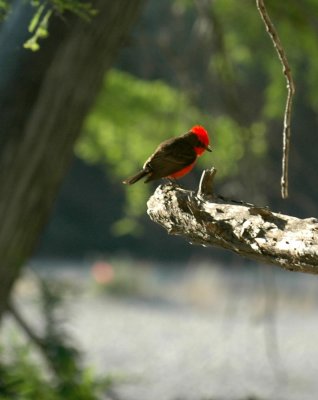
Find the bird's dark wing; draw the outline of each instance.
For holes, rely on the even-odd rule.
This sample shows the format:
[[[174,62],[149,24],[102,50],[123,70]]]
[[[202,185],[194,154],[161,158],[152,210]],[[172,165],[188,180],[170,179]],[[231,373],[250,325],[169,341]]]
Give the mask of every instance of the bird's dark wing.
[[[178,171],[179,171],[193,163],[196,159],[197,155],[193,147],[181,137],[177,138],[170,139],[160,144],[154,153],[146,162],[144,166],[148,166],[151,168],[152,172],[147,180],[148,181],[157,179],[168,176]]]

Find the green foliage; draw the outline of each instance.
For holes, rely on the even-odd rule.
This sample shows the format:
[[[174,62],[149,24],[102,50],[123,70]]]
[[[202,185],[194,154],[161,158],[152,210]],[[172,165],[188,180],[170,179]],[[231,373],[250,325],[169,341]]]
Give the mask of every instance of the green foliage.
[[[0,21],[4,19],[7,14],[7,13],[9,9],[9,5],[7,1],[5,0],[0,0]]]
[[[36,399],[59,400],[51,384],[50,386],[43,375],[43,369],[34,363],[31,356],[30,347],[24,344],[17,343],[13,346],[11,358],[5,362],[1,362],[0,369],[1,380],[0,383],[0,400],[11,399],[16,399],[31,400]]]
[[[42,304],[42,316],[45,322],[44,336],[40,339],[42,360],[34,356],[34,350],[39,348],[24,343],[20,340],[13,342],[11,352],[6,351],[6,361],[0,361],[0,399],[32,400],[36,399],[55,400],[97,400],[113,383],[111,376],[103,378],[96,378],[91,369],[82,366],[81,353],[76,348],[68,334],[61,324],[60,316],[61,294],[61,285],[50,282],[41,281]],[[0,349],[0,353],[4,353],[4,349]]]
[[[35,10],[32,18],[29,24],[29,32],[31,33],[31,37],[24,43],[24,47],[32,51],[37,51],[40,47],[39,40],[47,37],[49,33],[49,24],[50,20],[53,15],[61,16],[68,12],[88,21],[96,14],[96,10],[92,6],[90,1],[82,0],[28,0],[30,4]],[[10,7],[10,3],[5,0],[0,0],[0,20],[4,18],[8,14]]]
[[[24,43],[24,47],[33,51],[36,51],[40,49],[39,40],[48,37],[48,28],[49,20],[52,14],[52,10],[50,9],[47,10],[44,4],[40,4],[36,5],[37,9],[29,25],[29,31],[32,35],[30,39],[29,39]]]
[[[117,177],[123,177],[140,167],[142,163],[154,149],[157,144],[168,137],[187,131],[190,125],[200,121],[201,117],[199,111],[190,106],[188,101],[184,95],[171,88],[166,84],[160,81],[148,82],[135,78],[128,74],[112,70],[107,76],[99,97],[94,108],[88,117],[84,129],[85,133],[77,147],[78,152],[87,160],[94,162],[107,160],[113,167]]]
[[[96,15],[97,11],[92,6],[90,1],[86,0],[50,0],[51,6],[56,12],[56,13],[61,15],[66,12],[70,12],[87,21],[90,21],[91,17]]]
[[[225,0],[221,2],[213,2],[212,7],[222,25],[227,59],[231,61],[236,80],[246,87],[252,96],[253,90],[251,86],[255,84],[254,76],[257,71],[259,78],[264,76],[262,89],[265,94],[262,112],[264,116],[270,119],[282,119],[286,98],[286,83],[282,71],[282,67],[277,57],[275,50],[256,9],[255,2],[244,2],[244,6],[235,0]],[[316,89],[318,78],[317,72],[318,64],[318,38],[317,34],[318,12],[318,4],[315,0],[279,2],[275,0],[268,0],[266,4],[269,13],[275,25],[287,55],[297,88],[297,80],[305,79],[307,83],[308,100],[313,103],[316,108],[318,104],[318,95]]]
[[[60,349],[54,356],[62,369],[59,371],[58,376],[52,378],[45,368],[34,360],[34,355],[30,346],[21,342],[17,342],[12,345],[12,354],[8,360],[0,363],[0,400],[8,399],[27,400],[41,399],[50,400],[98,400],[102,391],[106,391],[108,387],[113,384],[111,378],[97,380],[91,370],[80,367],[74,354],[64,352]],[[65,346],[61,347],[65,350]]]

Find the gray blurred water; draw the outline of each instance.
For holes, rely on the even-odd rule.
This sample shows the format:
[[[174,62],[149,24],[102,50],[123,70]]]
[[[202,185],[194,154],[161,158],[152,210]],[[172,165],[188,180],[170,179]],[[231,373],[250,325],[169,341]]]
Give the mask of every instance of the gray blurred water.
[[[67,325],[76,342],[86,355],[86,362],[101,374],[106,373],[117,374],[124,380],[117,385],[115,390],[122,400],[160,400],[247,399],[249,395],[260,399],[293,400],[313,400],[318,398],[318,343],[317,339],[318,321],[318,277],[286,272],[264,266],[227,268],[202,264],[181,269],[155,267],[147,265],[132,265],[131,278],[127,275],[126,279],[142,281],[141,286],[129,293],[112,295],[104,291],[97,290],[89,268],[75,268],[71,265],[42,269],[50,278],[72,283],[79,288],[76,293],[67,297],[65,307],[68,318]],[[30,295],[23,283],[17,293],[26,316],[32,314],[32,301],[25,301]]]

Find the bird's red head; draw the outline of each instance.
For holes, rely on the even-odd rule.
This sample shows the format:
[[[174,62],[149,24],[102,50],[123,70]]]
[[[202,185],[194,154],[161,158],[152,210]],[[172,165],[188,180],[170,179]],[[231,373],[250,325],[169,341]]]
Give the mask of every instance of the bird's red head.
[[[201,147],[196,147],[196,151],[198,155],[200,155],[206,150],[211,151],[211,147],[209,145],[209,138],[208,133],[205,128],[199,125],[198,125],[191,127],[191,132],[195,134],[198,138],[200,142],[202,142],[205,146],[205,148]]]

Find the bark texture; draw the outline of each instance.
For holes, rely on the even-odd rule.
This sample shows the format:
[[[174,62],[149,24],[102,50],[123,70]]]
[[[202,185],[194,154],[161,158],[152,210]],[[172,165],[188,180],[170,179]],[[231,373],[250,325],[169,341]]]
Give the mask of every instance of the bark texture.
[[[59,186],[72,157],[74,143],[80,132],[83,121],[97,94],[106,70],[110,67],[118,50],[127,40],[127,36],[141,9],[144,0],[129,2],[123,0],[98,0],[93,3],[99,14],[89,23],[79,20],[63,22],[63,34],[51,31],[51,35],[56,35],[56,41],[39,55],[33,55],[22,49],[22,42],[18,54],[24,53],[16,61],[20,69],[20,88],[14,78],[7,84],[8,97],[2,96],[0,100],[7,113],[0,114],[0,143],[0,219],[1,223],[0,236],[0,319],[7,305],[10,291],[24,261],[30,256],[51,209]],[[19,27],[13,25],[12,30]]]
[[[166,228],[169,234],[183,236],[192,243],[200,244],[206,246],[215,246],[230,250],[242,256],[257,260],[261,262],[275,264],[287,270],[318,274],[318,222],[317,218],[300,219],[295,217],[273,212],[267,208],[257,207],[251,204],[235,204],[225,201],[214,195],[211,185],[215,171],[206,171],[202,177],[198,193],[188,191],[170,184],[159,186],[148,202],[148,213],[151,219]]]

